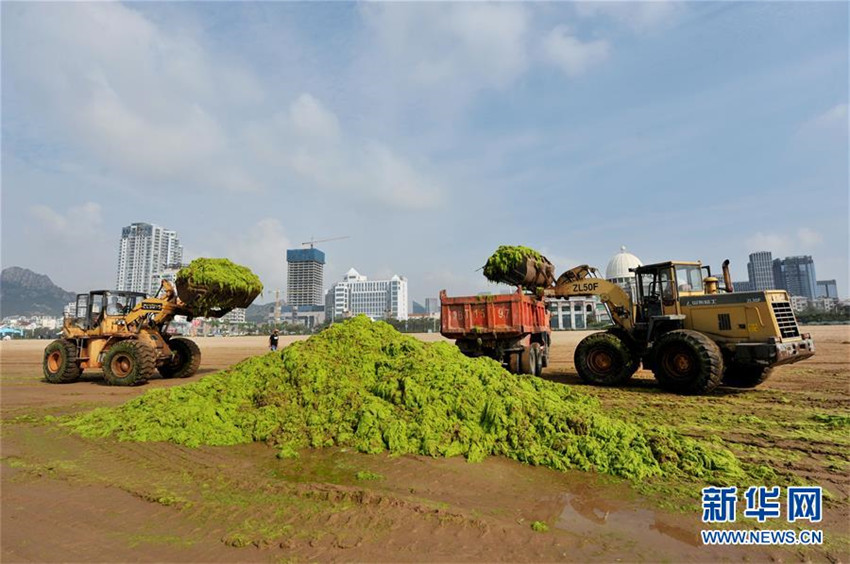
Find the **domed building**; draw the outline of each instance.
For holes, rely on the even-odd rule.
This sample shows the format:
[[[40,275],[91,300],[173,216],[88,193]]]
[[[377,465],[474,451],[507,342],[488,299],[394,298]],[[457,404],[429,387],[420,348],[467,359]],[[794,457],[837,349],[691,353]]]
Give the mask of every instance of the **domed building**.
[[[635,273],[630,270],[644,265],[642,261],[632,253],[627,252],[626,247],[621,245],[620,252],[614,255],[610,260],[606,268],[605,277],[608,281],[612,282],[618,285],[626,291],[631,296],[633,301],[636,299],[635,277]]]

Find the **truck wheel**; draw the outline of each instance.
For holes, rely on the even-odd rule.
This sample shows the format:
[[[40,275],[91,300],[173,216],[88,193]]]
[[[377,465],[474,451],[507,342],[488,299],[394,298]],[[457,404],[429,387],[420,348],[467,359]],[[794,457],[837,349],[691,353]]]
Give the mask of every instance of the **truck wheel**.
[[[628,347],[617,337],[609,333],[595,333],[588,336],[581,341],[575,351],[574,360],[577,372],[583,381],[594,385],[613,386],[622,384],[629,380],[636,370],[637,365]]]
[[[189,339],[183,338],[173,338],[168,341],[168,345],[171,349],[173,353],[172,362],[161,366],[157,369],[163,378],[186,378],[195,374],[200,366],[201,358],[201,353],[199,348],[195,342]]]
[[[655,345],[654,374],[661,386],[674,392],[686,394],[697,394],[708,393],[718,386],[723,374],[723,363],[721,351],[715,342],[703,334],[690,330],[674,330],[662,336]]]
[[[536,356],[532,347],[525,347],[524,345],[523,350],[520,354],[520,374],[533,374],[536,366]]]
[[[521,353],[512,352],[508,354],[508,358],[507,362],[509,371],[514,374],[521,374]]]
[[[155,369],[155,353],[153,348],[136,341],[123,341],[116,344],[109,349],[104,358],[103,369],[106,382],[110,385],[127,386],[144,383],[152,376]]]
[[[67,383],[76,381],[81,376],[81,370],[77,362],[77,348],[75,343],[66,339],[61,339],[51,342],[45,349],[43,363],[43,372],[46,380],[50,383]]]
[[[538,343],[532,343],[531,346],[532,357],[534,361],[532,368],[533,368],[533,375],[538,376],[538,377],[542,375],[543,365],[543,358],[544,356],[542,346]]]
[[[753,388],[766,381],[773,372],[773,368],[763,366],[743,365],[734,363],[730,363],[725,370],[722,381],[724,385],[741,388]]]

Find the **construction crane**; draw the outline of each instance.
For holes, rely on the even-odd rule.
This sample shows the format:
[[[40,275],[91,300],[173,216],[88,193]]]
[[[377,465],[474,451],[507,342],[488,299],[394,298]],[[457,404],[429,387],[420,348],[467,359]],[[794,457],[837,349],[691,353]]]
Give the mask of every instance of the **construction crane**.
[[[320,243],[325,242],[351,238],[348,236],[339,236],[341,237],[336,237],[321,239],[317,240],[311,237],[310,241],[300,243],[303,246],[308,246],[312,249],[316,243]]]

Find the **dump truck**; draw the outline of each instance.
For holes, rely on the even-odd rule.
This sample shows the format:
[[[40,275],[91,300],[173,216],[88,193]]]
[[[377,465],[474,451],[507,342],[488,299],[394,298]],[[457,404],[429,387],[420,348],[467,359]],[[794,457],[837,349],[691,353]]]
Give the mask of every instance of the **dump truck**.
[[[548,365],[550,345],[550,329],[549,314],[541,298],[518,287],[514,293],[502,295],[482,295],[458,297],[448,297],[445,290],[440,291],[441,309],[441,335],[454,340],[462,352],[471,357],[486,356],[501,362],[513,373],[540,375],[543,368]]]
[[[587,336],[577,346],[574,357],[577,373],[586,383],[613,386],[625,384],[641,366],[652,371],[662,388],[682,394],[700,394],[710,392],[722,383],[733,387],[752,388],[764,382],[776,366],[799,362],[815,354],[815,345],[809,333],[801,333],[786,290],[768,290],[753,292],[734,292],[727,259],[723,264],[724,287],[700,261],[669,261],[646,265],[635,269],[635,298],[616,284],[600,277],[596,268],[586,265],[574,267],[553,280],[549,274],[548,261],[527,262],[527,267],[503,280],[510,284],[532,280],[535,287],[518,286],[515,299],[536,300],[540,309],[545,310],[544,299],[597,296],[609,312],[614,327]],[[548,362],[549,328],[535,332],[510,333],[511,337],[503,340],[489,316],[481,321],[466,324],[460,331],[453,319],[443,321],[443,336],[456,339],[462,351],[472,355],[482,353],[507,363],[513,370],[516,361],[504,353],[520,351],[514,340],[521,333],[524,347],[536,341],[545,347]],[[452,299],[474,306],[471,298],[446,298],[443,290],[443,315],[453,315]]]
[[[241,293],[223,292],[221,288],[196,286],[183,288],[183,292],[190,304],[181,300],[173,284],[164,279],[156,295],[150,298],[145,293],[110,290],[99,290],[77,295],[75,315],[66,317],[63,324],[63,337],[49,344],[44,351],[43,374],[48,383],[68,383],[77,381],[85,370],[102,369],[106,384],[128,386],[144,383],[158,371],[162,378],[186,378],[192,376],[200,366],[201,354],[197,344],[190,339],[168,335],[167,328],[175,316],[182,315],[191,320],[196,314],[191,302],[203,298],[208,302],[213,301],[221,305],[213,310],[204,307],[204,317],[221,317],[236,307],[248,307],[260,292],[246,291]]]

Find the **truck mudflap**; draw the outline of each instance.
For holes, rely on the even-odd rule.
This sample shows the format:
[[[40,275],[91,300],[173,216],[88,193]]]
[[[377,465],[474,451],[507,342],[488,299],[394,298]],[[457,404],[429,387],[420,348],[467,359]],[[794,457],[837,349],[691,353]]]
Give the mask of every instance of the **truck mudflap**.
[[[795,363],[811,357],[815,354],[814,342],[807,333],[801,340],[789,342],[740,344],[735,347],[734,360],[740,364],[749,365],[774,366]]]

